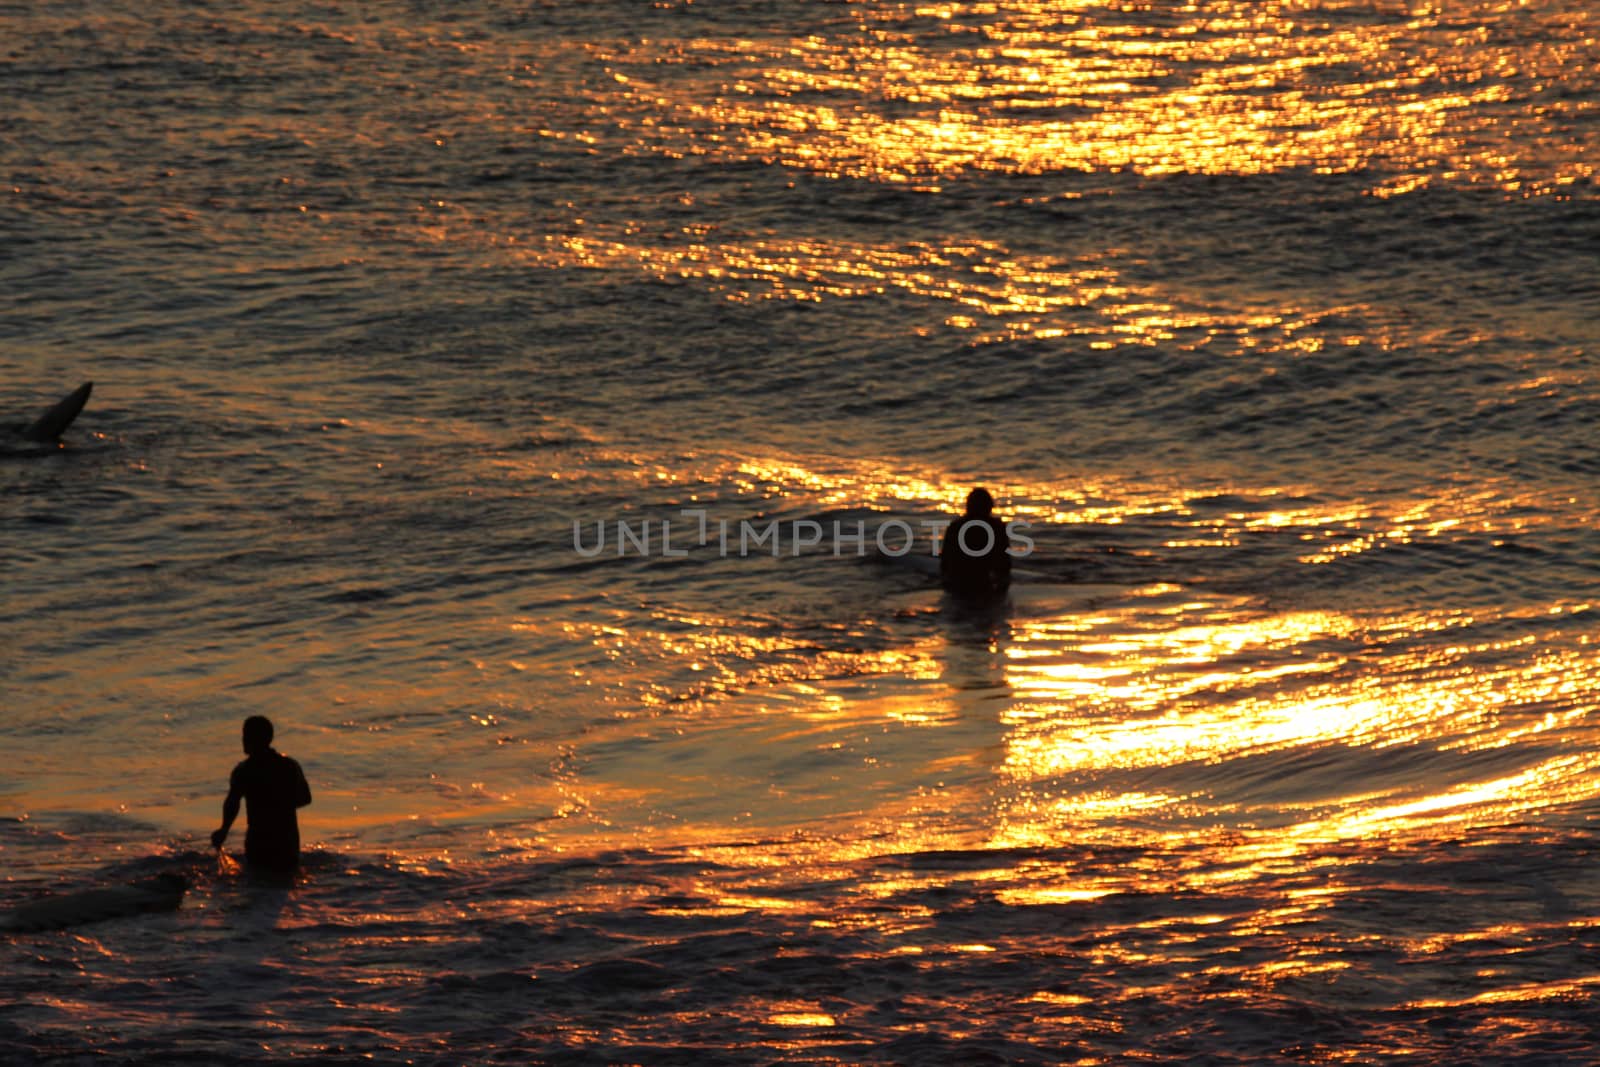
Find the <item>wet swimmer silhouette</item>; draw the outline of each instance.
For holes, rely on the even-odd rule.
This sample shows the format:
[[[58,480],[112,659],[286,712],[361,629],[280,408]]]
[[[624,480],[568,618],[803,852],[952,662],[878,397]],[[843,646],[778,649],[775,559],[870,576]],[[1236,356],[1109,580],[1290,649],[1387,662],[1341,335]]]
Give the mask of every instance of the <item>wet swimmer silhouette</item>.
[[[311,803],[311,792],[298,762],[276,751],[271,744],[274,732],[271,722],[263,716],[252,716],[243,723],[242,739],[247,758],[234,768],[224,805],[222,826],[211,837],[213,848],[221,848],[238,813],[241,799],[246,803],[247,825],[244,856],[252,868],[276,872],[292,872],[299,863],[299,834],[296,810]]]
[[[964,515],[950,525],[945,534],[940,553],[940,575],[946,590],[959,597],[971,600],[994,600],[1004,596],[1009,586],[1011,577],[1011,557],[1008,552],[1009,540],[1005,525],[993,514],[994,499],[986,489],[976,487],[968,496]]]

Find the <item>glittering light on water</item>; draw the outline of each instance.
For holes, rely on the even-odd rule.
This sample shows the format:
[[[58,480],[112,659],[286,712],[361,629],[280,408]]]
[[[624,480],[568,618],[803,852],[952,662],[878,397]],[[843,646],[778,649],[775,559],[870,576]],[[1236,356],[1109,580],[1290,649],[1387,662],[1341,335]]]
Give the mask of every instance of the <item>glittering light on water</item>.
[[[1530,142],[1497,135],[1497,119],[1510,102],[1536,93],[1595,48],[1576,27],[1551,16],[1528,32],[1545,34],[1548,44],[1530,66],[1525,50],[1454,25],[1443,10],[1407,12],[1352,28],[1332,10],[1215,1],[1170,11],[1097,5],[955,4],[918,13],[941,22],[940,33],[906,33],[893,7],[868,8],[826,33],[787,39],[653,39],[603,53],[615,77],[652,115],[637,131],[642,147],[675,154],[759,158],[828,175],[916,185],[972,170],[1036,173],[1071,168],[1097,172],[1253,174],[1296,167],[1337,174],[1376,166],[1414,171],[1377,184],[1374,192],[1391,197],[1442,176],[1494,182],[1509,193],[1552,192],[1596,173],[1575,144],[1544,143],[1545,157],[1528,155]],[[695,128],[721,131],[714,137],[694,137]]]

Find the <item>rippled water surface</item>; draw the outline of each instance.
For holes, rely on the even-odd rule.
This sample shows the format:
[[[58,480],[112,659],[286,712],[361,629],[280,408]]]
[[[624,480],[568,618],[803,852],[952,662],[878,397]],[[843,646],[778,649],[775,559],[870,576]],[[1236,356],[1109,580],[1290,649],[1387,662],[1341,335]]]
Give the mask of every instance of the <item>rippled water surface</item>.
[[[1600,423],[1600,18],[1581,2],[1344,3],[276,3],[0,4],[0,553],[0,860],[8,909],[177,869],[193,882],[180,910],[5,937],[0,1058],[45,1062],[1246,1062],[1582,1062],[1595,1058],[1597,734]],[[255,884],[205,849],[247,714],[268,714],[312,781],[306,868],[292,890]],[[982,483],[1033,542],[1007,604],[978,611],[943,598],[920,567],[876,553],[950,515]],[[22,442],[21,429],[71,387],[92,378],[95,395],[58,449]]]

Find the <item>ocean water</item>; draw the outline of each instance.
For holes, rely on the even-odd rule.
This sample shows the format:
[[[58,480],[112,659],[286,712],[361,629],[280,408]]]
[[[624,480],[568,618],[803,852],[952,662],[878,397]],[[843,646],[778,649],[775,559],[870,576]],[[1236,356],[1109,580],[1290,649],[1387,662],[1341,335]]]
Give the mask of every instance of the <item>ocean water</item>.
[[[1597,1062],[1600,613],[1600,14],[1580,0],[1253,3],[943,2],[149,2],[0,2],[0,422],[22,426],[85,379],[95,393],[58,448],[0,444],[0,905],[179,869],[193,882],[180,910],[0,940],[0,1058],[7,1062],[632,1063]],[[305,868],[292,890],[256,885],[207,847],[247,714],[267,714],[311,781]],[[877,554],[954,513],[972,485],[987,485],[1033,544],[1008,603],[979,613],[944,599],[919,568]]]

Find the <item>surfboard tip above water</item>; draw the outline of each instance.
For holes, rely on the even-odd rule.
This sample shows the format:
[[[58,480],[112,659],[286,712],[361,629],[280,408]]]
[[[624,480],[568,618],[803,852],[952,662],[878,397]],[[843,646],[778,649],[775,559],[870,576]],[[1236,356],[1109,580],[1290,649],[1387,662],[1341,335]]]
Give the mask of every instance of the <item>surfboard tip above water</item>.
[[[56,441],[84,409],[92,391],[93,381],[84,383],[59,401],[30,426],[23,434],[24,438],[30,441],[47,443]]]

